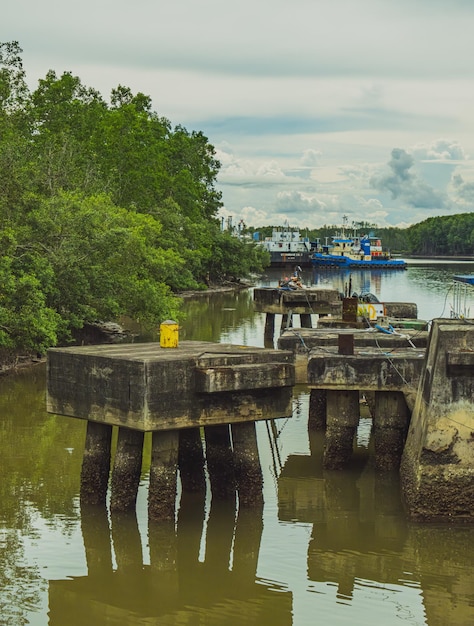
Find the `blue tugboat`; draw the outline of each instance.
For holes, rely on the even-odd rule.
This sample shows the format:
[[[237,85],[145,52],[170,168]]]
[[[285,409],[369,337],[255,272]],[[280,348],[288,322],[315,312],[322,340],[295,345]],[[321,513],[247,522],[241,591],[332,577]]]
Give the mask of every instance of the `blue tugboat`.
[[[394,259],[388,251],[383,250],[381,240],[372,234],[360,236],[350,236],[346,234],[347,222],[347,216],[343,216],[342,232],[333,236],[331,244],[319,245],[311,258],[312,266],[317,267],[346,268],[357,269],[406,269],[407,265],[403,259]]]

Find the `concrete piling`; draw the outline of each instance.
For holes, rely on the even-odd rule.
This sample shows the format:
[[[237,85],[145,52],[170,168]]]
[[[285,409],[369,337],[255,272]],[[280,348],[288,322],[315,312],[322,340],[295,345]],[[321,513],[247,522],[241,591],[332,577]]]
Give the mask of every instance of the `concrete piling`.
[[[88,421],[83,459],[81,473],[81,486],[80,495],[81,503],[88,504],[101,504],[105,503],[109,479],[111,456],[111,448],[112,426],[96,422]]]
[[[402,392],[383,392],[375,391],[374,425],[375,459],[376,468],[382,470],[387,470],[398,469],[400,462],[406,437],[409,421],[409,413],[405,398]]]
[[[179,431],[173,431],[155,431],[152,435],[152,446],[148,500],[148,514],[150,520],[159,521],[174,520],[177,482]]]
[[[322,389],[311,389],[310,392],[309,405],[308,428],[309,432],[320,431],[324,431],[326,428],[327,419],[326,415],[327,407],[327,401],[326,390]]]
[[[195,493],[204,493],[206,488],[205,473],[205,461],[202,443],[201,432],[199,428],[191,428],[179,430],[179,442],[178,461],[181,484],[183,491]]]
[[[111,511],[123,512],[131,510],[135,507],[141,471],[144,433],[140,431],[124,428],[119,428],[118,432],[117,447],[112,474],[111,485],[111,498],[110,505]]]
[[[233,455],[231,443],[229,425],[219,425],[205,428],[206,455],[209,478],[213,497],[220,499],[235,498],[236,481],[235,477]]]
[[[269,340],[273,343],[274,334],[275,326],[275,313],[267,313],[265,318],[264,337],[265,340]]]
[[[238,424],[231,425],[235,468],[236,483],[239,495],[239,502],[244,506],[252,506],[263,501],[263,478],[258,451],[255,423],[251,422],[245,422]]]
[[[350,390],[327,390],[327,416],[326,439],[323,464],[326,469],[340,469],[346,465],[352,454],[354,437],[358,426],[360,413],[359,408],[359,392]]]

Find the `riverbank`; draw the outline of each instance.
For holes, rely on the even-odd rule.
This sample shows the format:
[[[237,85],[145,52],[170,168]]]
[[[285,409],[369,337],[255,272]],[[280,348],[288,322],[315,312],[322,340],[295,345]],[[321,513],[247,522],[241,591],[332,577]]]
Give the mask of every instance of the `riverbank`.
[[[216,284],[209,284],[208,288],[203,290],[193,290],[176,293],[176,296],[185,300],[205,296],[216,293],[223,293],[227,292],[238,291],[252,287],[254,283],[249,281],[240,280],[236,281],[226,281]]]
[[[121,325],[113,322],[107,322],[91,325],[86,325],[75,338],[76,346],[81,343],[90,344],[113,343],[123,341],[127,338],[127,333]],[[16,354],[9,352],[0,353],[0,376],[8,375],[21,369],[44,363],[46,362],[46,355],[30,354]],[[210,284],[206,290],[192,290],[178,293],[175,295],[185,300],[203,297],[218,293],[223,293],[243,290],[252,287],[253,283],[242,280],[235,281],[224,281],[218,284]]]

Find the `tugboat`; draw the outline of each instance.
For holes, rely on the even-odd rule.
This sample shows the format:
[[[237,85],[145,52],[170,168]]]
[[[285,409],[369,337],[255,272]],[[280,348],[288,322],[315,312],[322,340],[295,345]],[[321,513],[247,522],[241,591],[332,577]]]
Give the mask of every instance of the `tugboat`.
[[[342,232],[333,236],[331,244],[326,244],[318,247],[311,257],[312,267],[323,267],[361,269],[406,269],[407,265],[403,259],[394,259],[389,252],[384,250],[380,239],[376,237],[371,233],[363,236],[350,236],[346,234],[347,224],[347,216],[343,216]]]
[[[270,267],[284,267],[290,265],[298,265],[304,267],[311,267],[312,263],[312,253],[314,249],[308,237],[301,237],[299,229],[290,228],[287,223],[283,228],[273,229],[271,237],[266,237],[264,240],[256,242],[270,253],[271,258],[270,263]]]

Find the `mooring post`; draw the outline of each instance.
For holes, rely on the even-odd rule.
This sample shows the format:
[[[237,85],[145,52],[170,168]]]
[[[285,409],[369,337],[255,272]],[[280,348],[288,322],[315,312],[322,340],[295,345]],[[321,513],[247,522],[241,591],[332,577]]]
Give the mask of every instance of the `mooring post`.
[[[178,463],[182,489],[188,492],[198,493],[205,492],[206,487],[204,470],[205,462],[200,428],[190,428],[179,430],[179,440]]]
[[[98,504],[105,503],[109,479],[111,456],[111,448],[112,426],[98,422],[88,421],[83,459],[81,473],[81,478],[80,497],[81,503],[88,504]]]
[[[374,430],[375,452],[375,464],[377,469],[386,470],[397,469],[400,465],[401,458],[408,428],[409,420],[409,412],[403,392],[399,391],[375,391]]]
[[[258,449],[255,422],[242,422],[231,425],[237,487],[239,495],[239,504],[242,506],[251,506],[263,501],[263,478]]]
[[[152,447],[148,501],[148,513],[149,519],[154,521],[175,520],[175,509],[177,481],[179,433],[176,429],[168,431],[155,431],[152,435]]]
[[[110,507],[111,511],[128,511],[135,507],[141,471],[143,443],[144,433],[141,431],[119,427],[118,434],[117,446],[112,474]]]
[[[326,429],[327,417],[327,397],[326,390],[322,389],[311,389],[310,394],[309,405],[308,429],[310,432],[315,431],[323,431]]]
[[[353,448],[353,441],[359,421],[360,412],[359,407],[359,392],[355,390],[327,390],[327,421],[325,451],[323,464],[326,469],[339,469],[345,466],[352,454]]]
[[[204,427],[205,435],[207,465],[212,494],[217,499],[235,498],[235,493],[236,485],[235,481],[234,460],[231,444],[229,425],[216,425]]]

